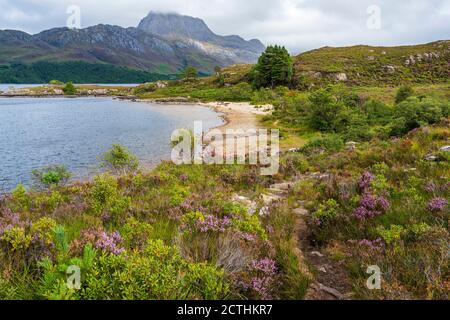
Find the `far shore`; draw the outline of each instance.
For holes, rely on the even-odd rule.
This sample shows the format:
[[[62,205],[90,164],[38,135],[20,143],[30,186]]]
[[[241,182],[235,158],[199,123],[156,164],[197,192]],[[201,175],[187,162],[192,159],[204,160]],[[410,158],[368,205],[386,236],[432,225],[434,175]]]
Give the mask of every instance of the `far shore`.
[[[91,97],[98,98],[105,98],[109,97],[113,99],[126,100],[136,102],[151,103],[169,105],[198,105],[207,107],[221,114],[225,123],[213,129],[221,129],[224,133],[228,129],[256,129],[260,128],[259,117],[266,115],[271,112],[273,108],[271,105],[255,106],[247,102],[207,102],[197,101],[184,97],[173,97],[154,99],[139,99],[138,97],[130,95],[114,95],[107,93],[95,93],[82,95],[78,94],[69,96],[61,94],[23,93],[4,93],[0,94],[0,98],[83,98]]]
[[[87,97],[109,98],[123,100],[127,100],[140,103],[151,103],[169,106],[171,105],[202,106],[210,109],[216,112],[223,119],[224,123],[207,131],[218,129],[224,134],[228,130],[240,130],[257,129],[262,128],[260,122],[261,117],[270,113],[273,108],[271,105],[257,106],[253,105],[248,102],[207,102],[195,101],[182,97],[178,97],[159,99],[139,99],[129,96],[113,96],[109,95],[93,96],[77,95],[73,96],[57,95],[0,95],[0,97],[6,98],[66,98],[73,99]],[[92,175],[78,178],[70,183],[88,183],[92,181]],[[146,164],[141,167],[146,172],[151,172],[158,164]],[[5,191],[0,191],[0,195],[5,194]],[[251,150],[246,150],[247,153]]]

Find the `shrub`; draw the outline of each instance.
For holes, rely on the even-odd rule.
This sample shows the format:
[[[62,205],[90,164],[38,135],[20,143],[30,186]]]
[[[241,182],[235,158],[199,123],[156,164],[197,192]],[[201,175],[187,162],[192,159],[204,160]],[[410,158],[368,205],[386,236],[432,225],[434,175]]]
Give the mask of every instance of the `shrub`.
[[[184,79],[184,80],[189,81],[196,80],[198,77],[198,70],[191,66],[189,66],[183,71],[182,75]]]
[[[89,229],[81,232],[80,238],[71,243],[71,252],[78,252],[82,251],[87,244],[91,244],[94,248],[104,253],[104,254],[119,255],[126,250],[121,246],[122,240],[120,233],[116,231],[112,232],[106,232],[100,229]]]
[[[230,286],[225,280],[225,273],[223,270],[219,270],[214,266],[209,265],[206,263],[202,263],[198,264],[188,264],[187,271],[185,278],[183,279],[186,284],[186,288],[187,292],[192,292],[192,296],[191,299],[222,300],[226,298],[230,292]]]
[[[335,134],[326,135],[311,139],[304,147],[302,147],[301,151],[307,154],[312,154],[313,152],[322,151],[339,152],[344,146],[344,142],[340,136]]]
[[[276,262],[268,258],[260,260],[255,260],[251,262],[250,269],[252,277],[246,282],[245,279],[242,284],[243,288],[259,299],[268,300],[273,299],[272,293],[274,288],[275,280],[277,269]]]
[[[310,95],[309,100],[310,104],[310,108],[308,116],[308,121],[311,128],[314,129],[325,132],[337,132],[340,126],[339,121],[343,119],[339,116],[345,111],[345,106],[340,102],[336,98],[330,90],[324,89],[320,89]]]
[[[19,184],[12,192],[13,199],[16,204],[19,208],[25,209],[29,209],[28,208],[30,204],[30,199],[27,193],[27,191],[23,184]]]
[[[123,228],[122,234],[124,240],[128,245],[131,248],[142,250],[146,244],[151,235],[153,231],[153,226],[147,223],[141,222],[134,218],[128,218]]]
[[[54,186],[66,183],[70,178],[71,174],[65,166],[59,165],[54,165],[56,166],[51,166],[44,168],[40,170],[33,170],[32,174],[36,185],[41,186],[47,187]]]
[[[141,85],[140,85],[133,89],[133,94],[135,95],[139,95],[147,93],[156,91],[157,89],[157,85],[154,83],[146,83]]]
[[[190,264],[183,260],[176,248],[172,246],[167,246],[161,241],[150,241],[142,255],[132,252],[125,255],[104,255],[98,258],[86,277],[80,295],[82,299],[97,300],[149,300],[154,299],[165,300],[170,299],[174,300],[185,299],[222,299],[226,297],[229,291],[223,272],[205,264],[196,265]]]
[[[389,229],[385,229],[384,227],[378,227],[377,230],[378,233],[383,239],[387,244],[396,243],[401,240],[401,237],[405,234],[406,230],[403,226],[397,225],[391,225]]]
[[[267,240],[268,238],[266,231],[263,227],[257,215],[252,215],[247,213],[243,213],[239,216],[233,218],[231,222],[234,228],[240,232],[249,235],[254,236],[258,236],[259,239],[263,240]]]
[[[50,83],[48,84],[53,85],[63,85],[64,83],[58,80],[52,80],[48,82]]]
[[[392,113],[393,109],[382,102],[372,99],[365,103],[363,109],[367,117],[368,123],[371,125],[377,125],[375,124],[385,125],[391,121]]]
[[[443,108],[445,108],[445,104],[430,98],[425,98],[421,100],[415,97],[411,97],[395,106],[394,115],[396,119],[394,123],[392,133],[395,135],[402,135],[418,127],[438,122],[443,116]]]
[[[216,217],[212,215],[204,215],[200,212],[189,212],[183,216],[181,222],[182,222],[181,229],[187,231],[195,231],[203,233],[214,232],[225,232],[231,223],[230,218],[226,217],[222,219]]]
[[[333,219],[337,216],[339,206],[337,202],[333,199],[330,199],[325,202],[319,205],[318,209],[314,212],[313,217],[313,218],[317,219],[321,221],[321,223],[327,222]]]
[[[252,95],[252,90],[251,86],[247,83],[243,82],[229,88],[229,93],[228,97],[224,100],[233,101],[239,101],[250,100]]]
[[[125,147],[118,144],[114,144],[111,149],[102,155],[101,159],[103,163],[102,165],[107,168],[114,171],[116,173],[123,173],[132,172],[137,170],[139,166],[139,161],[136,156],[135,156]]]
[[[1,252],[5,254],[2,258],[2,263],[9,263],[10,267],[22,270],[31,268],[36,266],[36,262],[46,257],[52,257],[54,253],[54,231],[57,225],[53,219],[49,218],[42,218],[32,223],[21,219],[17,214],[9,213],[0,220],[0,246]]]
[[[75,95],[77,93],[77,89],[75,87],[72,82],[67,82],[63,88],[63,91],[65,95]]]
[[[397,104],[398,104],[404,101],[408,98],[414,95],[414,93],[413,89],[409,86],[401,86],[398,90],[396,95],[395,102]]]
[[[103,174],[94,178],[94,184],[90,191],[90,196],[92,204],[94,211],[99,212],[104,208],[112,204],[117,197],[117,193],[118,193],[117,189],[118,187],[117,180],[113,177],[107,174]]]

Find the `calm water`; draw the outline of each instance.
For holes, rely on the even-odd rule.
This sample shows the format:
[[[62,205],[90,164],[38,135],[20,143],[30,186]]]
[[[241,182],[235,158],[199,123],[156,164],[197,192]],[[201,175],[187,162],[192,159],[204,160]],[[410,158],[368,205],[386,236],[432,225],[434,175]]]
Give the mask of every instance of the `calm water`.
[[[0,83],[0,92],[7,92],[11,90],[25,88],[39,87],[47,84],[6,84]],[[116,86],[131,87],[135,87],[139,85],[140,84],[94,84],[101,87],[106,86]],[[90,84],[85,84],[88,85]]]
[[[11,90],[25,88],[30,88],[34,87],[43,86],[43,84],[5,84],[1,83],[0,86],[0,92],[7,92]]]
[[[178,105],[174,106],[113,100],[108,98],[0,98],[0,191],[8,191],[20,182],[29,185],[32,170],[55,164],[64,164],[75,174],[75,178],[83,178],[99,171],[97,157],[109,149],[112,144],[119,143],[126,146],[139,157],[143,165],[154,165],[165,159],[169,159],[171,151],[170,142],[171,133],[178,128],[192,128],[195,120],[203,120],[204,130],[220,125],[222,121],[216,113],[206,107]]]

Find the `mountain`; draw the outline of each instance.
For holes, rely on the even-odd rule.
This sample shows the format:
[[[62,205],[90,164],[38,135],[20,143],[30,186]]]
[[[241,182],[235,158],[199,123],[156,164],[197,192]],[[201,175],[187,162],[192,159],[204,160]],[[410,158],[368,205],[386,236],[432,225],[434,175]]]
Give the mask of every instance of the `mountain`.
[[[158,35],[169,41],[173,42],[180,46],[185,45],[192,48],[197,49],[219,60],[224,58],[225,64],[248,63],[252,63],[256,62],[261,53],[264,51],[265,47],[260,41],[255,39],[247,41],[236,35],[228,36],[220,36],[213,33],[203,20],[187,16],[183,16],[178,14],[166,14],[152,12],[139,23],[138,29],[145,31],[149,33]]]
[[[32,66],[41,62],[60,64],[77,62],[89,65],[98,63],[101,70],[107,64],[109,68],[118,68],[136,70],[153,74],[174,74],[179,72],[188,65],[194,66],[204,73],[212,73],[216,65],[225,66],[237,63],[254,63],[265,48],[263,44],[257,40],[246,41],[238,36],[216,36],[201,19],[173,14],[164,14],[152,12],[142,20],[137,28],[133,27],[126,28],[102,24],[82,29],[55,28],[33,35],[14,30],[6,30],[0,31],[0,82],[4,81],[1,76],[6,74],[4,70],[10,70],[18,65]]]

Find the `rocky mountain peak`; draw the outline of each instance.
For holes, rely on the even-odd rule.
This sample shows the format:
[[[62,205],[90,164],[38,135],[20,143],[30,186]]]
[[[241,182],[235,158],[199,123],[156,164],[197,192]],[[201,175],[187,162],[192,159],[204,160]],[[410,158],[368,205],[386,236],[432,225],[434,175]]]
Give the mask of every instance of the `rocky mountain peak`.
[[[139,24],[137,28],[147,32],[167,38],[173,39],[182,38],[188,38],[203,41],[210,41],[214,39],[215,35],[209,28],[204,21],[198,18],[172,13],[160,13],[151,11]]]

